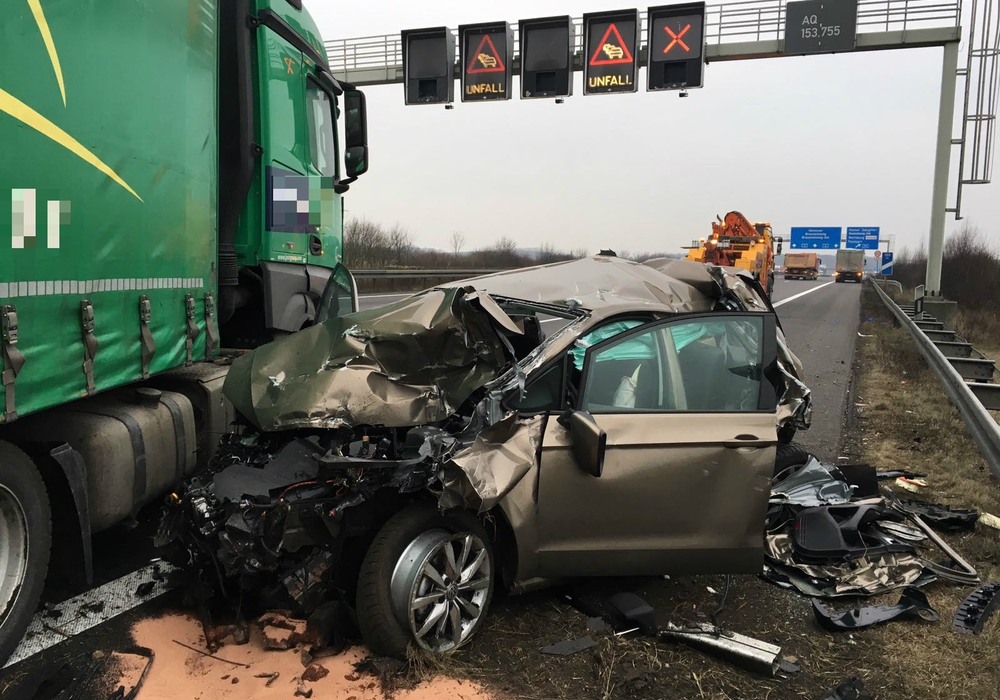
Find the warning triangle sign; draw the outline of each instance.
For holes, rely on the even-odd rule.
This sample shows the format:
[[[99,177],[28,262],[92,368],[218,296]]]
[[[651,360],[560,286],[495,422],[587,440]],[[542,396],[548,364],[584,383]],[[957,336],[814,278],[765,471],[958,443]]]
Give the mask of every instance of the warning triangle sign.
[[[589,63],[590,66],[601,66],[623,64],[629,64],[633,62],[633,57],[615,24],[611,23],[597,47]]]
[[[496,73],[505,71],[506,69],[502,59],[491,39],[489,34],[484,34],[477,49],[473,54],[466,70],[467,74]]]

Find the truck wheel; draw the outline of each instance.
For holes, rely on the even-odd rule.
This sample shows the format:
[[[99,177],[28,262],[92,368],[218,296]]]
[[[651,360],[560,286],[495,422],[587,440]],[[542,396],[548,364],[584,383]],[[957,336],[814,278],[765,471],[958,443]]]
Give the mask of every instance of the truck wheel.
[[[357,600],[358,623],[364,640],[374,654],[405,659],[408,646],[412,643],[426,652],[441,653],[452,651],[470,640],[482,625],[493,593],[494,554],[488,536],[477,518],[464,510],[443,516],[434,504],[415,504],[396,514],[380,530],[364,558],[359,574]]]
[[[778,444],[773,475],[775,479],[782,479],[790,475],[798,468],[805,465],[811,459],[813,455],[800,445],[793,443],[786,444]]]
[[[51,519],[49,501],[43,480],[31,459],[18,448],[8,443],[0,442],[0,667],[4,664],[19,644],[34,614],[43,590],[48,567],[51,544]]]

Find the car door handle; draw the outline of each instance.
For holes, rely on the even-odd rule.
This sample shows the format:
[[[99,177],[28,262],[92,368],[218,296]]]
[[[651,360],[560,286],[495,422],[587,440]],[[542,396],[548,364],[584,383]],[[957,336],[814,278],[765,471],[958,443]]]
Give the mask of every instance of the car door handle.
[[[732,440],[722,442],[724,447],[729,449],[765,447],[773,443],[769,441],[759,439],[756,435],[742,434],[737,436]]]

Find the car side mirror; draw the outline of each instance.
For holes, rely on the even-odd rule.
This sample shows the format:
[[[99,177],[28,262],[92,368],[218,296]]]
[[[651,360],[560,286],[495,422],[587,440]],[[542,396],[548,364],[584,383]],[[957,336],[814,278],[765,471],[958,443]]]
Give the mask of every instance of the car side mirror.
[[[360,90],[352,89],[344,91],[345,135],[345,174],[350,179],[354,179],[368,171],[369,158],[367,139],[367,116],[365,95]]]
[[[607,434],[596,422],[591,414],[581,411],[568,411],[559,417],[559,423],[569,430],[574,458],[579,466],[585,471],[595,477],[602,477],[606,448]]]

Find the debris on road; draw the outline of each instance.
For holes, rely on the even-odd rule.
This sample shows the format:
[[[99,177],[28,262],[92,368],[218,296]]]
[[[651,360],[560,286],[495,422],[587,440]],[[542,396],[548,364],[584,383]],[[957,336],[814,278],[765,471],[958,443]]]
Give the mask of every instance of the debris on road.
[[[593,647],[597,644],[592,637],[588,636],[577,639],[566,640],[541,648],[540,652],[544,654],[563,656],[568,656]]]
[[[142,583],[136,588],[135,593],[136,597],[145,597],[149,595],[153,590],[156,584],[156,580],[152,581],[149,581]]]
[[[902,618],[920,620],[926,622],[937,622],[940,616],[930,605],[925,594],[917,588],[911,587],[904,590],[899,602],[894,605],[877,605],[851,609],[839,612],[832,612],[816,599],[811,600],[817,622],[826,629],[834,632],[856,630]]]
[[[973,530],[980,514],[974,509],[958,509],[942,504],[925,501],[911,500],[902,500],[898,502],[905,511],[918,515],[936,529],[944,532],[967,531]]]
[[[864,691],[864,685],[860,678],[852,677],[832,690],[822,696],[819,700],[874,700],[871,695]]]
[[[993,582],[982,586],[967,597],[959,606],[955,613],[953,620],[953,628],[960,633],[969,634],[980,634],[987,618],[993,614],[1000,603],[1000,583]]]
[[[977,572],[921,520],[921,513],[929,513],[945,528],[966,528],[975,522],[975,512],[912,501],[903,502],[889,490],[878,491],[878,474],[868,465],[829,466],[812,459],[798,471],[774,484],[766,522],[764,578],[780,586],[792,587],[809,596],[828,597],[851,595],[877,595],[896,589],[926,584],[938,577],[964,583],[979,583]],[[916,547],[928,538],[943,551],[954,565],[934,562],[921,555]]]
[[[925,488],[929,487],[928,482],[922,478],[917,478],[899,477],[894,481],[895,485],[905,490],[915,493],[920,493]]]

